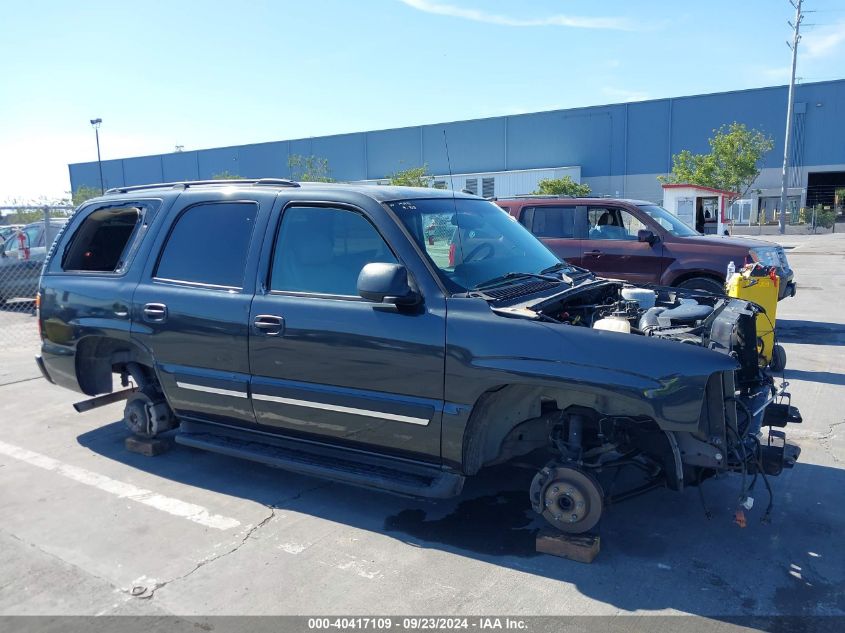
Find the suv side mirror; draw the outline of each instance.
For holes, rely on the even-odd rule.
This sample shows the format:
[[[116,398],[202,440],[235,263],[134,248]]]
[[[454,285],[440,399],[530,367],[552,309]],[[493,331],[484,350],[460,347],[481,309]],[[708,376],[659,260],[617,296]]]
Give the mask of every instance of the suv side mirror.
[[[648,230],[639,230],[637,236],[639,242],[647,242],[651,245],[653,245],[660,239],[652,231]]]
[[[399,264],[373,262],[364,266],[359,275],[357,283],[357,289],[360,296],[365,299],[378,303],[385,303],[400,306],[410,306],[418,304],[422,298],[411,286],[406,268]]]

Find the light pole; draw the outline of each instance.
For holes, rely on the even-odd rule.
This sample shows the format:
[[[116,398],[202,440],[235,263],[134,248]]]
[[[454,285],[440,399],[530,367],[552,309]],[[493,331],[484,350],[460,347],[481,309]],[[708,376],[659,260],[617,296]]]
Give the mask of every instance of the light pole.
[[[90,124],[94,127],[96,140],[98,163],[99,174],[101,189],[101,194],[105,193],[104,192],[104,185],[102,169],[102,165],[100,153],[99,139],[98,132],[99,128],[102,122],[102,118],[98,118],[90,120]]]
[[[796,9],[795,24],[789,23],[793,28],[793,40],[791,44],[787,43],[792,51],[791,75],[788,91],[787,116],[784,146],[784,154],[782,171],[781,194],[779,214],[779,233],[784,234],[786,230],[786,206],[788,198],[788,179],[789,157],[793,120],[793,106],[797,55],[800,38],[800,27],[803,17],[801,10],[802,0],[795,1],[790,0]]]

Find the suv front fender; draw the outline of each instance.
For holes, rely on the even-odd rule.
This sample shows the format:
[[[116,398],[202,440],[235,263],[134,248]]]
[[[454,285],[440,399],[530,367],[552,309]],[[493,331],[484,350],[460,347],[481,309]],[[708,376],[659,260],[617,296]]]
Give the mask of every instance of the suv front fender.
[[[486,323],[494,329],[481,339],[466,332],[475,345],[473,354],[466,349],[452,350],[447,354],[446,399],[443,422],[443,457],[448,464],[462,463],[469,436],[481,433],[487,435],[482,452],[487,452],[520,422],[540,415],[542,401],[553,401],[560,411],[574,405],[591,409],[603,416],[644,417],[653,420],[662,431],[693,432],[698,430],[708,381],[714,373],[737,370],[738,362],[729,356],[695,346],[629,334],[599,331],[586,328],[496,317],[501,323]],[[450,337],[465,326],[451,313]]]

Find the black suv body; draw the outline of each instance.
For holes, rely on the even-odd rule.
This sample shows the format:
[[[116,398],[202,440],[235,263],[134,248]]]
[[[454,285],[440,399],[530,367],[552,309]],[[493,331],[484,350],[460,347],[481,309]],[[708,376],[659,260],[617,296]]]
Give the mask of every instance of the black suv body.
[[[777,473],[797,459],[797,448],[760,429],[801,420],[795,408],[778,402],[773,380],[757,360],[753,304],[703,292],[662,289],[632,301],[636,288],[559,262],[539,241],[498,207],[476,196],[426,189],[300,183],[268,180],[182,183],[114,190],[79,207],[48,254],[40,286],[41,369],[49,381],[94,397],[85,408],[126,397],[125,421],[133,432],[150,437],[174,429],[176,442],[253,459],[301,472],[402,493],[438,497],[459,494],[464,479],[486,466],[519,456],[536,458],[538,471],[529,493],[535,509],[561,530],[579,533],[594,526],[610,498],[602,489],[602,473],[629,466],[642,470],[644,481],[626,496],[662,485],[678,491],[722,471]],[[499,236],[476,245],[458,243],[460,264],[449,261],[455,235],[476,231]],[[112,394],[116,375],[125,389]]]

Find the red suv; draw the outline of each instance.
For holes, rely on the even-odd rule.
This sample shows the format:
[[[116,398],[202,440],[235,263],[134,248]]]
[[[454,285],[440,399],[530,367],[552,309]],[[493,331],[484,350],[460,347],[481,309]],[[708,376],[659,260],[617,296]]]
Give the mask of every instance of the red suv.
[[[738,270],[744,263],[758,261],[768,266],[775,266],[781,279],[779,298],[796,295],[796,284],[782,247],[765,241],[734,237],[701,235],[665,209],[650,202],[624,199],[525,196],[511,199],[497,199],[496,203],[543,241],[560,259],[587,269],[602,277],[619,278],[635,283],[646,283],[723,292],[728,264],[733,261]]]

